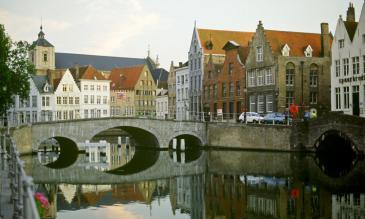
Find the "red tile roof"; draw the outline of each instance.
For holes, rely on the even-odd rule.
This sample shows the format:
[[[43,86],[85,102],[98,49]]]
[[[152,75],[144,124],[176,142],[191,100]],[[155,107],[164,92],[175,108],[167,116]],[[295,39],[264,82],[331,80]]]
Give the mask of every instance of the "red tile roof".
[[[111,90],[130,90],[134,89],[135,86],[145,66],[146,65],[139,65],[135,66],[122,68],[115,68],[111,71],[110,75],[111,85],[110,83]]]
[[[281,55],[281,51],[285,44],[288,44],[290,51],[290,56],[303,57],[305,49],[310,45],[313,50],[312,56],[317,57],[321,56],[321,34],[310,33],[296,32],[281,31],[273,30],[265,30],[265,33],[267,40],[270,44],[272,51],[275,55]]]
[[[84,79],[85,80],[107,80],[99,71],[90,65],[87,66],[77,67],[70,68],[70,71],[73,76],[75,79],[76,80]],[[78,70],[78,74],[77,72]]]
[[[252,32],[246,32],[232,31],[222,30],[202,29],[198,29],[198,34],[205,54],[219,54],[224,55],[226,51],[222,49],[228,41],[234,41],[244,47],[248,46],[248,42],[251,40],[254,33]],[[207,48],[207,46],[208,48],[211,41],[212,49]]]

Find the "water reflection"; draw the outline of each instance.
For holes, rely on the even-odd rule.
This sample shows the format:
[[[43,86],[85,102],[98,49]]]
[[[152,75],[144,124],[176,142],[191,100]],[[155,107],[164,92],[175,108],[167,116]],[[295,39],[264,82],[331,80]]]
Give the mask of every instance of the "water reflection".
[[[199,162],[174,162],[171,158],[171,151],[160,151],[156,162],[146,169],[153,168],[153,172],[141,172],[138,166],[145,168],[145,164],[156,150],[144,150],[144,156],[142,160],[134,162],[139,152],[137,148],[133,157],[124,167],[134,163],[133,172],[128,175],[116,175],[110,174],[96,175],[102,163],[112,159],[112,153],[108,159],[107,142],[98,142],[104,145],[90,162],[92,150],[88,150],[89,156],[83,155],[77,166],[62,170],[59,179],[55,177],[61,170],[51,170],[48,174],[44,168],[40,172],[35,165],[33,170],[35,182],[39,182],[36,190],[46,194],[51,201],[52,207],[48,214],[50,218],[114,218],[191,218],[195,219],[218,218],[365,218],[365,176],[364,172],[365,164],[364,160],[358,160],[347,174],[334,178],[325,174],[321,169],[312,155],[245,151],[209,151],[198,158]],[[101,183],[109,177],[112,183]],[[72,184],[58,183],[65,182],[65,177]],[[109,150],[119,151],[118,147]],[[105,156],[97,157],[105,152]],[[204,167],[198,170],[198,165]],[[129,183],[119,183],[124,180]],[[194,170],[186,174],[187,170]],[[95,173],[95,177],[89,175]],[[163,175],[170,177],[159,177]]]

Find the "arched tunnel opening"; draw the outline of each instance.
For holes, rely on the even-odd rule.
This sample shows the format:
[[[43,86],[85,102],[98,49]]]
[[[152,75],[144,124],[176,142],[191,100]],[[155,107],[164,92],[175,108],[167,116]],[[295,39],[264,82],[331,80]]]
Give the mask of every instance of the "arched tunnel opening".
[[[174,162],[183,163],[188,163],[196,160],[201,156],[202,152],[202,143],[200,139],[196,137],[191,135],[185,134],[186,135],[181,135],[177,136],[170,141],[169,144],[169,152],[170,158],[174,160]]]
[[[108,173],[122,175],[126,175],[136,173],[147,169],[153,165],[158,160],[160,147],[157,138],[151,133],[143,129],[132,127],[115,127],[99,133],[92,138],[90,143],[85,144],[86,151],[85,149],[87,159],[90,161],[90,165],[97,165],[93,161],[95,156],[101,156],[105,157],[102,161],[108,168],[101,169]],[[102,150],[101,143],[104,142],[106,149]],[[101,144],[96,144],[98,142]]]
[[[65,168],[70,166],[75,163],[78,157],[78,148],[76,143],[70,139],[63,137],[53,137],[42,142],[39,147],[38,154],[38,159],[40,163],[50,168],[59,169]]]
[[[357,148],[350,139],[344,134],[336,130],[330,130],[325,133],[317,140],[315,144],[316,152],[316,161],[318,165],[325,174],[331,177],[340,177],[345,175],[351,171],[357,163],[359,156],[358,157],[359,152]]]

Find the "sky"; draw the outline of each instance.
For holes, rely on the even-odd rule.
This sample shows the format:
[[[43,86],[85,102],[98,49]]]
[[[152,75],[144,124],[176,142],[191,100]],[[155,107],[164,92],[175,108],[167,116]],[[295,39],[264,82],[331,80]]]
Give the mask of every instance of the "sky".
[[[168,70],[171,62],[186,62],[195,21],[198,28],[218,29],[254,32],[260,19],[266,29],[320,33],[320,22],[327,22],[330,26],[330,31],[335,32],[335,26],[340,14],[345,18],[349,0],[226,0],[222,1],[208,0],[106,0],[0,0],[0,23],[5,25],[5,29],[12,39],[16,41],[21,40],[32,42],[37,39],[39,28],[42,23],[46,39],[55,46],[56,52],[63,52],[113,56],[142,58],[147,56],[148,47],[153,60],[158,56],[162,67]],[[364,0],[352,0],[358,20]]]

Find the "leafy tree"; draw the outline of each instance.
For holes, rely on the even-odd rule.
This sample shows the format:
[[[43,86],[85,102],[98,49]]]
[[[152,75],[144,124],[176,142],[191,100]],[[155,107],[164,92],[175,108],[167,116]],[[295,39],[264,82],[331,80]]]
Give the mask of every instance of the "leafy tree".
[[[31,75],[35,72],[33,64],[28,61],[28,53],[30,46],[26,41],[12,42],[10,38],[6,32],[4,26],[0,23],[0,116],[6,114],[7,109],[9,109],[13,103],[12,95],[19,95],[22,100],[28,98],[30,86],[29,81]]]

